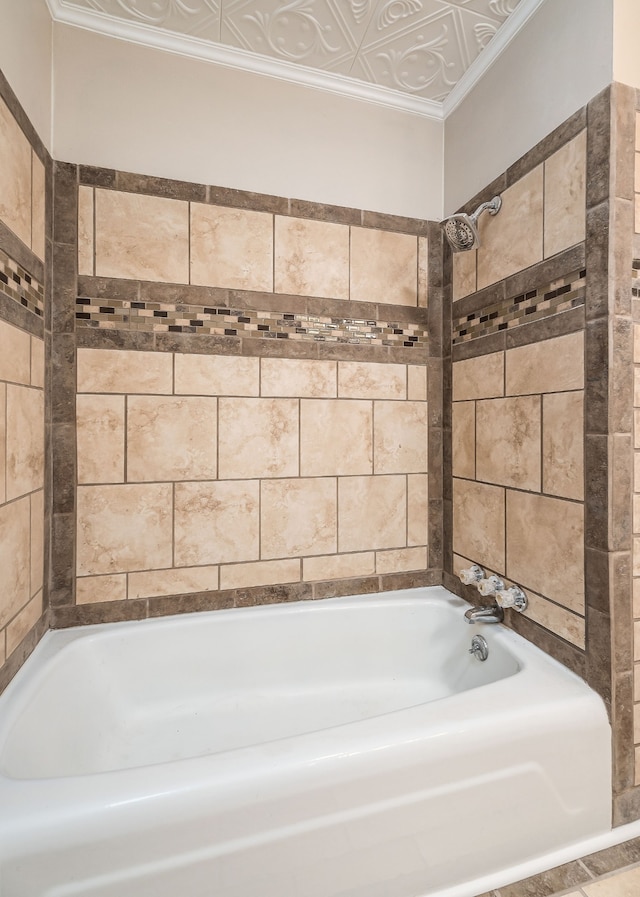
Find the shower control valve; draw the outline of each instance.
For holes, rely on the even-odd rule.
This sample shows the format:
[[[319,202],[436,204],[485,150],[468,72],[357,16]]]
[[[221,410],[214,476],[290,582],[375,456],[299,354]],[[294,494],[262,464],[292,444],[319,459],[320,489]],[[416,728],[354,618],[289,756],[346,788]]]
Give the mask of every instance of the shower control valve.
[[[476,564],[474,564],[468,568],[461,570],[458,575],[462,583],[466,585],[474,585],[484,578],[484,572],[481,567]]]
[[[528,607],[528,601],[526,595],[518,586],[513,585],[510,588],[497,590],[495,594],[496,601],[499,606],[503,608],[513,607],[515,611],[522,612]]]
[[[497,575],[492,575],[477,582],[477,588],[482,596],[486,597],[494,595],[498,592],[504,590],[504,583]]]

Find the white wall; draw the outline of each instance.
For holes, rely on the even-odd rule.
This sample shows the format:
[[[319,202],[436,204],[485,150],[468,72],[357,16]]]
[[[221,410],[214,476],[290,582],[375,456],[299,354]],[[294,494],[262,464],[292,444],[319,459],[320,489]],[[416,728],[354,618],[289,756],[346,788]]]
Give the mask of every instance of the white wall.
[[[445,215],[453,212],[612,81],[613,0],[546,0],[460,105],[448,117],[445,126]],[[640,6],[640,0],[624,0],[630,4]]]
[[[440,218],[442,211],[443,168],[442,157],[443,124],[439,121],[259,75],[252,74],[94,34],[66,25],[54,24],[54,157],[62,160],[415,217]]]
[[[613,79],[636,88],[640,88],[640,2],[636,0],[614,0],[614,38]]]

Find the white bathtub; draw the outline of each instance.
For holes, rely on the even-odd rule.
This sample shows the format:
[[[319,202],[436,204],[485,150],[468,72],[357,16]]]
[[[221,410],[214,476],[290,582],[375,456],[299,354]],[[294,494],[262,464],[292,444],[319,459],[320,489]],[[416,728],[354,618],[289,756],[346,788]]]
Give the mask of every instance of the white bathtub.
[[[466,604],[439,587],[381,594],[89,627],[48,633],[0,699],[0,894],[5,897],[391,897],[427,895],[610,829],[610,731],[602,701],[578,678],[501,625],[468,625],[462,617]],[[488,640],[490,655],[484,664],[467,652],[476,631]]]

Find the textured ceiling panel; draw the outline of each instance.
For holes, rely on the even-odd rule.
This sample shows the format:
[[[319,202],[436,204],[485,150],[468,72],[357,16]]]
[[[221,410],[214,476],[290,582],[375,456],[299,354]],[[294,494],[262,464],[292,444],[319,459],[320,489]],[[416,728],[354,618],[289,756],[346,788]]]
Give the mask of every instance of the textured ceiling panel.
[[[63,9],[98,13],[101,21],[105,17],[125,23],[143,25],[165,33],[195,37],[210,43],[306,68],[337,74],[420,98],[442,102],[522,0],[57,0]]]

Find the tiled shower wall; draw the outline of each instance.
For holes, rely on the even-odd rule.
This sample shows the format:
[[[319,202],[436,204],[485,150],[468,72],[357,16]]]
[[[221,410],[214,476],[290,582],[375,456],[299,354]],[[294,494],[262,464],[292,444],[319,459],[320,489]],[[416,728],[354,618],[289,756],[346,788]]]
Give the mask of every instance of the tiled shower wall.
[[[100,170],[57,165],[59,217],[77,223],[79,276],[70,263],[64,273],[68,303],[65,339],[77,345],[77,357],[68,355],[57,401],[69,410],[58,456],[77,456],[74,491],[53,484],[66,508],[60,518],[53,612],[56,625],[393,588],[435,582],[439,577],[441,537],[439,477],[429,484],[428,456],[438,452],[441,401],[438,369],[428,386],[429,307],[428,288],[429,251],[437,261],[442,248],[438,229],[425,222]],[[429,449],[429,422],[437,437]],[[429,539],[429,500],[432,504],[432,535]]]
[[[0,568],[2,572],[0,594],[0,688],[5,684],[34,646],[46,627],[45,550],[45,395],[45,207],[47,154],[8,85],[0,74]]]

